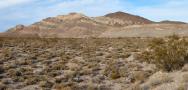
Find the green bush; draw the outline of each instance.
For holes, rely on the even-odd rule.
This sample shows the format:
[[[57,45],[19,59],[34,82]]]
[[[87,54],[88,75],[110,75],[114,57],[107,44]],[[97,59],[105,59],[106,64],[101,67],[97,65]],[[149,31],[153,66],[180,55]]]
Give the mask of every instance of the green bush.
[[[179,69],[187,62],[188,50],[187,44],[188,45],[187,41],[183,38],[181,38],[175,35],[174,35],[167,38],[161,39],[153,39],[149,45],[148,44],[149,48],[148,50],[143,52],[142,55],[142,59],[150,63],[155,63],[158,68],[163,70],[166,71],[178,70]]]

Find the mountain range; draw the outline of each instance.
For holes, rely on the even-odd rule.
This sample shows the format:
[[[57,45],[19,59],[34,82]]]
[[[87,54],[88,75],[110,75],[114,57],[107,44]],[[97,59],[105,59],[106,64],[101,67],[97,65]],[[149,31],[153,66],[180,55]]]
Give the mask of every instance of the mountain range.
[[[188,34],[188,24],[184,22],[176,21],[171,21],[167,20],[159,22],[152,21],[143,17],[126,13],[124,12],[117,12],[113,13],[110,13],[106,15],[102,16],[94,17],[89,17],[85,15],[78,13],[71,13],[67,15],[61,15],[54,17],[49,17],[33,24],[28,26],[20,25],[14,26],[16,27],[11,28],[5,32],[0,34],[0,36],[7,37],[33,37],[52,38],[79,38],[94,37],[98,38],[103,37],[111,38],[124,37],[162,37],[167,36],[173,34],[177,34],[183,36],[187,36]]]

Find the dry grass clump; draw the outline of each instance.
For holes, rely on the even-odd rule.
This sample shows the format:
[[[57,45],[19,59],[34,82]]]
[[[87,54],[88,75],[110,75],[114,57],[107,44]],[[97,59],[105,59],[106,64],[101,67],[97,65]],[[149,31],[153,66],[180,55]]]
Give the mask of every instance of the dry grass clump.
[[[168,71],[177,70],[183,67],[183,65],[187,62],[188,50],[188,46],[187,48],[188,43],[184,38],[180,38],[180,37],[174,35],[174,36],[169,37],[165,39],[153,39],[151,43],[149,45],[149,50],[143,52],[141,58],[145,61],[156,64],[156,66],[160,69],[165,70],[163,71]]]
[[[1,51],[1,58],[5,60],[7,60],[11,58],[13,53],[12,52],[10,48],[2,48]]]

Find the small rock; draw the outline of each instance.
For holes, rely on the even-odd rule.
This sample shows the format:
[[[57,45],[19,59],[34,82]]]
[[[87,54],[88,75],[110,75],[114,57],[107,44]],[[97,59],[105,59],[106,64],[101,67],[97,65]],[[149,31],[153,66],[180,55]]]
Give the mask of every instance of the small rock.
[[[79,77],[77,77],[73,78],[73,80],[74,82],[78,82],[79,83],[83,81],[83,79]]]

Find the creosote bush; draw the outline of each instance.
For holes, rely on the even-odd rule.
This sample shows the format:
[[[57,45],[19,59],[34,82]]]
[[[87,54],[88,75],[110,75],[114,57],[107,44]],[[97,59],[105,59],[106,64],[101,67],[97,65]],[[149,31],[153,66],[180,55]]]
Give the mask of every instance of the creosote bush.
[[[156,66],[160,69],[164,70],[165,71],[171,71],[180,69],[188,60],[187,61],[188,51],[188,46],[187,48],[188,42],[183,38],[181,38],[175,35],[174,35],[167,38],[161,39],[162,38],[157,38],[153,39],[149,45],[149,49],[143,52],[141,56],[142,59],[147,62],[156,64]]]

